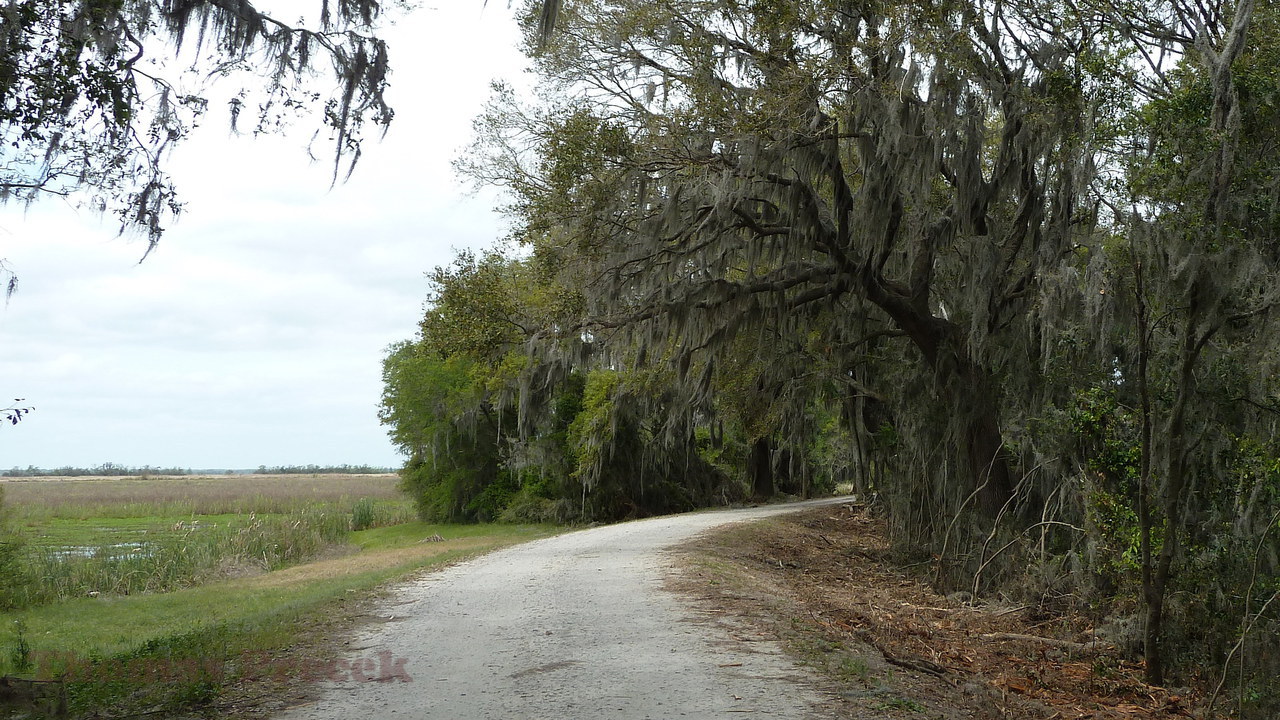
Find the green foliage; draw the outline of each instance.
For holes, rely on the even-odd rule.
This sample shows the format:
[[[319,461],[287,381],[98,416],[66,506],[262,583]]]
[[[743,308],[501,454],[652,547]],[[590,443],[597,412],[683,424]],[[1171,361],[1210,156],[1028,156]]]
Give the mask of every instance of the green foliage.
[[[492,522],[502,517],[505,511],[520,490],[516,474],[506,470],[501,470],[494,480],[484,485],[482,490],[467,503],[466,510],[466,516],[478,522]]]
[[[605,184],[597,181],[608,176],[608,169],[623,167],[631,152],[631,141],[623,125],[596,116],[584,108],[576,108],[554,127],[550,141],[545,149],[540,175],[550,183],[550,193],[561,197],[567,205],[580,205],[589,200],[580,194],[589,188],[598,188]]]
[[[606,467],[619,450],[617,439],[620,434],[624,439],[624,443],[632,439],[636,429],[624,424],[620,429],[615,397],[624,379],[620,373],[611,371],[594,371],[588,375],[584,389],[580,412],[574,418],[568,428],[569,445],[574,449],[575,476],[586,485],[599,482],[606,473]],[[621,449],[624,455],[635,447]]]
[[[493,409],[477,381],[475,363],[462,357],[443,359],[436,353],[405,343],[393,348],[384,363],[384,391],[382,421],[391,427],[392,440],[410,458],[401,474],[403,487],[417,503],[420,515],[425,519],[452,521],[475,519],[477,508],[471,504],[499,474],[499,432]]]
[[[567,428],[567,444],[574,456],[573,476],[580,488],[583,517],[616,519],[687,510],[701,505],[738,500],[745,495],[743,484],[732,476],[742,472],[741,466],[727,469],[712,462],[710,427],[700,433],[698,426],[682,423],[682,401],[670,395],[670,379],[667,373],[596,369],[587,374],[580,411]]]
[[[487,253],[479,259],[465,251],[460,253],[451,268],[436,268],[431,279],[436,292],[427,300],[433,307],[424,317],[421,324],[422,337],[442,358],[468,356],[476,360],[497,361],[525,336],[520,322],[519,307],[526,300],[514,294],[524,266],[506,260],[496,253]]]
[[[840,485],[851,481],[857,470],[856,450],[858,443],[851,430],[832,409],[820,408],[815,412],[814,425],[806,455],[807,462],[811,463],[815,471],[814,489],[816,493],[830,492]],[[863,488],[870,491],[874,488]]]
[[[1097,543],[1094,560],[1097,571],[1106,575],[1111,583],[1123,582],[1132,587],[1140,568],[1139,523],[1132,498],[1117,495],[1104,489],[1097,489],[1087,499],[1086,519],[1090,524],[1091,535]]]
[[[695,431],[695,447],[702,461],[719,474],[727,478],[741,476],[746,463],[747,446],[744,434],[736,427],[725,428],[721,427],[717,430],[716,426],[698,426]]]
[[[1085,456],[1088,468],[1100,474],[1109,490],[1120,493],[1126,498],[1126,504],[1132,505],[1132,498],[1136,497],[1141,458],[1141,451],[1138,422],[1134,412],[1119,403],[1115,388],[1095,387],[1081,390],[1078,394],[1070,416],[1071,430],[1082,444],[1081,454]]]
[[[666,431],[665,402],[651,399],[652,377],[633,377],[624,382],[618,373],[559,369],[558,363],[532,358],[519,350],[530,335],[565,318],[564,295],[544,283],[537,260],[516,260],[490,252],[479,259],[463,252],[450,268],[438,268],[433,276],[433,293],[416,341],[392,347],[384,364],[383,420],[408,460],[400,475],[424,518],[458,520],[516,519],[551,520],[618,518],[693,507],[691,490],[682,485],[682,476],[697,473],[709,489],[715,472],[697,455],[691,432],[677,437]],[[669,442],[680,446],[678,463],[663,453]],[[676,477],[668,477],[667,466],[684,468]]]
[[[25,625],[21,620],[15,620],[12,627],[13,639],[8,658],[9,665],[18,672],[28,672],[33,666],[31,659],[31,646],[28,640]]]

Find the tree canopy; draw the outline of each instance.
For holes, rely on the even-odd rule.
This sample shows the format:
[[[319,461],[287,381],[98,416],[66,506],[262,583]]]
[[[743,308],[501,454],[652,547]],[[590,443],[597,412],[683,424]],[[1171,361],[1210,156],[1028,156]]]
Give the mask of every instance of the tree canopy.
[[[386,127],[393,115],[383,98],[389,70],[385,43],[371,33],[384,5],[377,0],[321,1],[312,26],[296,26],[265,13],[250,1],[202,0],[13,0],[0,9],[0,128],[4,147],[0,172],[0,200],[30,202],[47,195],[76,197],[97,210],[115,213],[123,230],[141,230],[154,248],[167,222],[182,206],[163,165],[169,150],[188,135],[209,106],[208,80],[221,77],[250,78],[228,101],[232,129],[252,123],[254,132],[272,132],[309,113],[327,128],[332,147],[335,179],[350,170],[359,155],[361,129],[367,125]],[[331,79],[330,87],[315,87],[317,75]]]

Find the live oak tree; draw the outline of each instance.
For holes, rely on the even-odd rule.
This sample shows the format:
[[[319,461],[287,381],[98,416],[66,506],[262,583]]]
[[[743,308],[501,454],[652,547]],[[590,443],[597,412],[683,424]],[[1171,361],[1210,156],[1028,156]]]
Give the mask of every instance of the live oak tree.
[[[1026,317],[1035,304],[1037,278],[1091,230],[1094,216],[1085,193],[1093,171],[1086,145],[1102,107],[1094,89],[1103,82],[1080,55],[1101,24],[1082,18],[1051,28],[1025,7],[942,2],[918,7],[875,3],[569,3],[560,6],[556,31],[535,60],[549,87],[559,88],[562,123],[520,121],[491,129],[489,146],[506,148],[544,127],[542,167],[508,165],[507,181],[530,210],[527,237],[538,252],[571,252],[590,267],[586,297],[589,326],[645,349],[673,344],[672,364],[687,369],[701,353],[708,363],[741,332],[769,332],[783,337],[824,333],[845,374],[855,372],[869,345],[884,353],[883,340],[909,369],[903,384],[936,407],[913,432],[914,467],[930,479],[920,490],[934,506],[959,505],[972,494],[986,516],[995,516],[1012,496],[1018,473],[1002,432],[999,372],[1025,360]],[[954,451],[945,461],[932,456],[939,443]]]
[[[1148,677],[1163,680],[1168,598],[1209,617],[1240,616],[1238,683],[1267,675],[1268,666],[1243,664],[1248,630],[1277,622],[1252,590],[1280,576],[1273,516],[1280,497],[1272,466],[1277,390],[1274,384],[1277,198],[1275,9],[1268,3],[1110,2],[648,2],[531,2],[527,15],[528,45],[544,83],[537,105],[522,105],[504,90],[479,122],[480,138],[464,165],[473,177],[510,188],[517,238],[582,297],[578,320],[542,328],[528,343],[539,362],[580,357],[571,350],[587,337],[620,369],[665,368],[688,405],[681,418],[737,404],[741,416],[780,418],[774,436],[804,441],[827,384],[849,394],[839,422],[905,540],[918,541],[977,577],[994,575],[990,547],[1010,561],[1034,532],[1042,562],[1064,568],[1082,559],[1142,600]],[[1222,660],[1222,628],[1184,625],[1179,633],[1197,632],[1205,659]],[[1179,582],[1179,570],[1214,583],[1203,593]],[[1120,542],[1116,556],[1104,559],[1100,546]]]
[[[524,364],[514,352],[525,340],[537,314],[537,304],[523,264],[489,252],[480,257],[463,252],[450,267],[436,268],[430,277],[433,292],[415,340],[394,345],[383,363],[384,388],[381,419],[389,427],[392,440],[409,459],[401,478],[426,518],[454,521],[493,518],[489,500],[510,478],[502,463],[506,455],[504,437],[515,434],[515,414],[509,406],[511,379]]]
[[[232,128],[252,125],[254,132],[273,132],[299,114],[313,114],[328,131],[336,178],[349,170],[358,156],[362,126],[386,126],[393,114],[383,99],[389,65],[385,43],[371,33],[384,4],[377,0],[321,1],[311,27],[296,26],[262,11],[252,2],[223,0],[11,0],[0,11],[0,200],[31,202],[45,195],[78,197],[91,207],[116,214],[123,230],[141,230],[154,248],[166,223],[181,207],[163,164],[168,151],[188,134],[210,102],[202,88],[210,77],[231,76],[244,83],[228,104]],[[331,79],[331,85],[313,89],[316,74]]]

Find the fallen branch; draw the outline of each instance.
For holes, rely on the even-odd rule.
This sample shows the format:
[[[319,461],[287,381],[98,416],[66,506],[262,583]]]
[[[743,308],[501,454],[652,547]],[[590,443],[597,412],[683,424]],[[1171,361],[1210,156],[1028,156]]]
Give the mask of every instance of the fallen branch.
[[[947,668],[925,659],[916,657],[910,658],[902,658],[894,656],[882,647],[877,645],[876,649],[881,653],[886,662],[899,667],[940,677],[947,673]]]

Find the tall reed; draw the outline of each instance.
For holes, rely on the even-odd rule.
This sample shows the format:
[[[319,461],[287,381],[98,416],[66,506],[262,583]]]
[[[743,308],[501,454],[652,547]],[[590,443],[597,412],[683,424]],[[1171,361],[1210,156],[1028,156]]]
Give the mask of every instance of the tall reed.
[[[235,573],[271,571],[309,560],[328,548],[345,543],[356,521],[366,528],[411,520],[412,511],[402,503],[370,502],[345,507],[325,504],[285,514],[266,515],[253,513],[242,523],[214,525],[194,521],[176,523],[168,533],[146,535],[146,540],[79,548],[28,546],[19,576],[9,579],[11,602],[21,608],[84,595],[125,595],[152,592],[167,592],[196,585]]]

